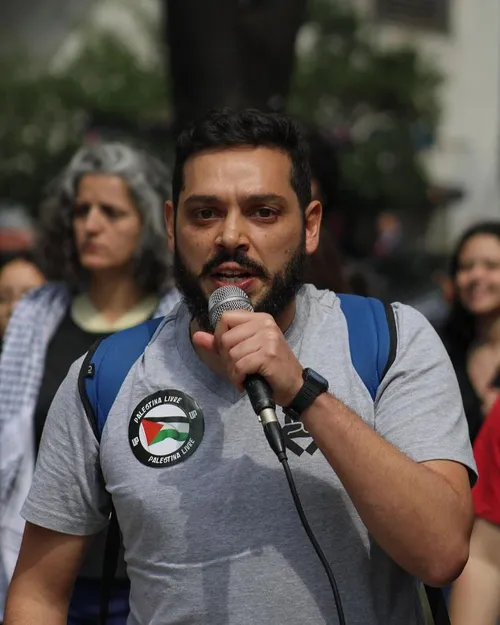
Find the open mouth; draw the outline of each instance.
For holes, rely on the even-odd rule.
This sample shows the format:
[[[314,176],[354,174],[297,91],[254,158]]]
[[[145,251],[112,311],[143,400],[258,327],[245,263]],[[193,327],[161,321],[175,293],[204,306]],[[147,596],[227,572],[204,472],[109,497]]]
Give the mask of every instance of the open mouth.
[[[255,271],[232,263],[225,263],[220,265],[211,273],[211,277],[220,282],[229,283],[240,283],[250,279],[256,277]]]
[[[255,277],[255,274],[248,272],[236,272],[223,271],[219,272],[212,273],[212,277],[221,282],[236,283]]]

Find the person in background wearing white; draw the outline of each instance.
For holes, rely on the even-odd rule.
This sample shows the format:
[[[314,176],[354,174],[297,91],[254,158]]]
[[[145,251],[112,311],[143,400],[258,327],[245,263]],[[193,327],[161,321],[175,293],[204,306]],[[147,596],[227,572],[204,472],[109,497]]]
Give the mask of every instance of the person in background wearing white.
[[[0,621],[7,584],[12,574],[19,550],[24,524],[19,512],[31,484],[34,463],[49,407],[72,362],[84,354],[94,342],[116,331],[131,327],[152,317],[165,315],[178,301],[179,295],[173,285],[170,255],[167,250],[163,205],[170,196],[170,172],[158,159],[119,143],[102,143],[83,147],[51,187],[41,208],[39,251],[49,283],[26,297],[18,305],[11,319],[4,342],[0,367]],[[95,618],[99,610],[99,590],[105,534],[97,537],[84,562],[74,589],[68,623],[79,625]],[[114,591],[111,616],[118,625],[125,622],[129,610],[128,601],[129,584],[123,561],[119,564],[118,583]]]

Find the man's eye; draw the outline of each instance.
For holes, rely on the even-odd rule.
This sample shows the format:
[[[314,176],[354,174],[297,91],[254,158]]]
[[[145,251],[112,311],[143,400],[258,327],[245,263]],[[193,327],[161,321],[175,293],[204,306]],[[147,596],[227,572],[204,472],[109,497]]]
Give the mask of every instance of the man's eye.
[[[209,208],[205,208],[198,210],[196,213],[196,217],[202,220],[207,220],[213,218],[215,215],[214,210]]]
[[[262,207],[258,209],[257,209],[254,214],[258,217],[264,219],[269,219],[274,218],[277,216],[277,212],[274,210],[270,208],[266,207]]]

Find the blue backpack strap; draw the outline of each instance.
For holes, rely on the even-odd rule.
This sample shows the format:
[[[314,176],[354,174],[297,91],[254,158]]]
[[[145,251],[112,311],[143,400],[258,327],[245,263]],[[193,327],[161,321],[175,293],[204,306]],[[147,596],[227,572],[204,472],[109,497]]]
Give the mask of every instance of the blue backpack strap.
[[[79,390],[81,399],[88,417],[92,424],[96,437],[100,440],[109,412],[126,377],[131,368],[143,352],[163,319],[159,317],[148,321],[132,328],[118,332],[96,343],[89,351],[81,368],[79,380]]]
[[[108,415],[119,391],[129,371],[144,351],[157,329],[163,318],[159,317],[148,321],[132,328],[119,332],[95,343],[86,356],[81,368],[78,382],[79,392],[86,413],[98,440],[100,440]],[[116,511],[112,506],[106,541],[100,594],[99,625],[106,625],[116,569],[119,556],[121,537]]]
[[[373,401],[375,399],[378,388],[385,374],[394,361],[396,355],[397,341],[396,326],[392,306],[383,304],[380,300],[374,298],[355,295],[339,294],[342,309],[348,326],[349,342],[352,363],[358,374],[368,390]]]

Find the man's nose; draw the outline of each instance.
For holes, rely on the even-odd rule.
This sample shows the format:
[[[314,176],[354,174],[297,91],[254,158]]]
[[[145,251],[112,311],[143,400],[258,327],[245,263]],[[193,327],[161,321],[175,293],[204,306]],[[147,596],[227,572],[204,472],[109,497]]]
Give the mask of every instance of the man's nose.
[[[246,221],[239,211],[230,211],[222,221],[220,231],[216,241],[218,245],[229,250],[244,249],[248,249],[249,245],[249,241]]]

